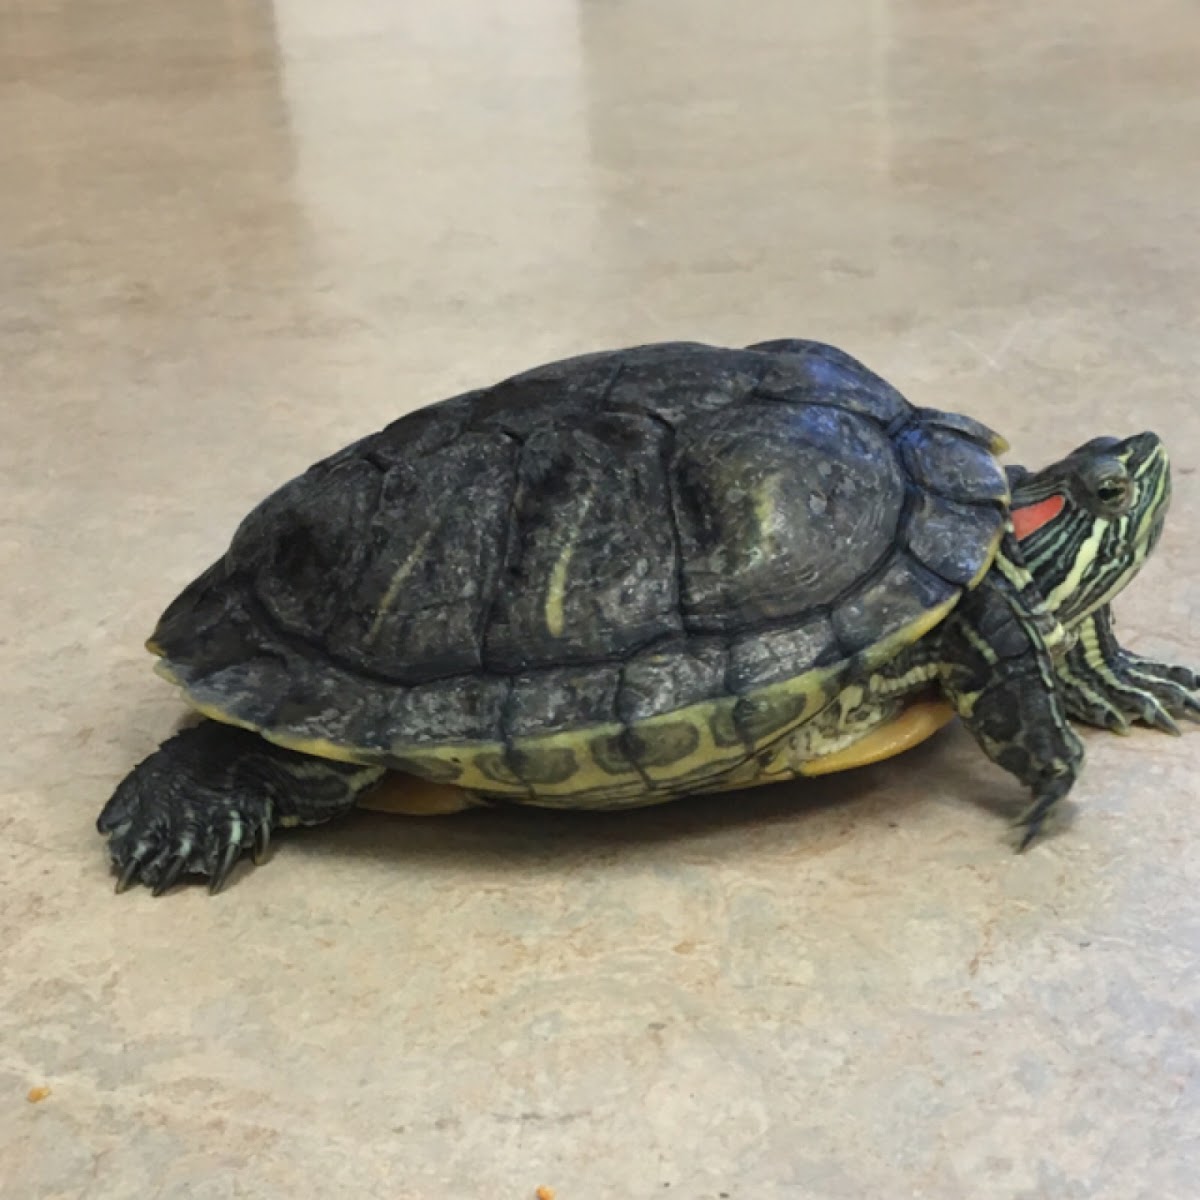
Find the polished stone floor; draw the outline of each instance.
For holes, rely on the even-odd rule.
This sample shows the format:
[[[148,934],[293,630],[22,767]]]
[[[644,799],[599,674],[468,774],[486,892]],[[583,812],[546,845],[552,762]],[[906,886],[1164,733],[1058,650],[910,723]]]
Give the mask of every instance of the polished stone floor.
[[[1099,4],[665,0],[408,1],[16,0],[0,10],[0,686],[5,727],[0,834],[0,1197],[29,1198],[384,1197],[395,1200],[650,1197],[816,1200],[1194,1200],[1200,1193],[1200,736],[1086,734],[1089,758],[1068,829],[1021,858],[1009,852],[1005,824],[1023,797],[955,728],[897,762],[818,783],[607,818],[503,813],[415,821],[364,813],[335,828],[280,838],[269,866],[241,869],[217,900],[197,888],[116,896],[93,819],[112,787],[183,715],[140,646],[165,602],[217,553],[252,502],[311,461],[412,407],[566,352],[676,337],[735,343],[785,335],[831,339],[864,358],[917,401],[973,413],[1006,432],[1017,460],[1038,462],[1096,434],[1158,429],[1176,457],[1176,504],[1159,552],[1120,606],[1122,637],[1160,655],[1200,660],[1200,88],[1200,14],[1184,0]]]

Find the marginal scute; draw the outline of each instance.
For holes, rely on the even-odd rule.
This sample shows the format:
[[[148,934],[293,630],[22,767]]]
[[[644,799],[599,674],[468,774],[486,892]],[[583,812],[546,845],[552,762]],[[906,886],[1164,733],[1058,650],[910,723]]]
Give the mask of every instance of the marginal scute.
[[[658,767],[668,767],[694,753],[700,742],[700,735],[695,725],[685,720],[666,723],[658,723],[630,730],[625,741],[625,746],[630,758],[640,766],[649,768]]]
[[[711,737],[715,745],[722,748],[745,747],[746,740],[735,718],[734,712],[737,702],[736,698],[714,704],[708,716]]]
[[[991,562],[998,539],[1004,529],[1005,511],[1001,505],[963,505],[929,492],[921,494],[913,509],[906,531],[907,544],[910,550],[924,565],[950,583],[962,586],[972,585]]]
[[[461,765],[440,756],[425,754],[392,755],[388,761],[388,766],[393,770],[409,774],[440,783],[454,783],[464,774]]]
[[[479,752],[473,756],[472,765],[476,774],[482,778],[485,792],[488,784],[500,785],[503,792],[510,792],[523,789],[525,785],[508,761],[506,748],[500,747],[496,749]]]
[[[960,590],[932,573],[909,555],[898,551],[886,568],[867,582],[836,609],[831,617],[839,642],[847,651],[856,652],[878,644],[884,631],[899,631],[935,607],[954,601]]]
[[[174,663],[168,658],[156,664],[156,672],[182,687],[193,705],[223,712],[234,723],[253,728],[265,728],[275,724],[281,701],[299,683],[289,673],[286,662],[273,658],[254,658],[206,673],[185,663]]]
[[[776,688],[755,695],[740,698],[733,708],[733,719],[746,742],[757,745],[795,725],[813,708],[820,706],[813,704],[815,697],[799,689],[792,691]]]
[[[500,741],[503,705],[510,690],[506,679],[473,675],[429,683],[415,688],[382,688],[389,701],[386,716],[386,727],[394,743],[429,744]]]
[[[604,724],[613,721],[621,669],[614,663],[594,667],[560,667],[518,676],[512,682],[512,692],[504,707],[503,735],[510,739],[534,737],[555,732],[567,727],[584,727]]]
[[[616,732],[596,735],[588,739],[588,747],[590,755],[599,768],[607,774],[616,777],[626,776],[636,771],[625,743],[626,731],[622,729]]]
[[[290,665],[292,676],[270,720],[261,723],[263,727],[279,730],[293,740],[320,740],[368,751],[372,756],[387,754],[390,750],[391,721],[387,691],[355,679],[343,687],[339,687],[336,680],[309,662],[293,659]],[[227,685],[231,706],[245,716],[250,716],[238,692]]]
[[[1008,449],[1008,443],[1003,437],[988,426],[973,418],[960,413],[926,408],[921,408],[917,414],[924,424],[960,434],[984,447],[992,454],[1000,454]]]
[[[506,761],[513,775],[523,783],[535,788],[539,785],[551,785],[565,782],[575,774],[578,766],[576,755],[570,748],[561,746],[541,746],[532,741],[509,749]]]
[[[714,720],[719,712],[728,717],[734,703],[730,698],[718,701],[695,705],[669,716],[650,719],[635,726],[607,731],[589,738],[587,747],[592,760],[613,782],[600,784],[599,791],[607,788],[624,789],[631,775],[640,779],[643,786],[663,798],[732,769],[745,759],[749,751],[745,742],[735,731],[731,740],[714,737]]]
[[[627,724],[634,724],[709,700],[723,691],[728,653],[723,642],[713,639],[693,639],[662,650],[647,651],[629,660],[622,668],[616,710],[618,718]]]
[[[822,612],[794,625],[743,635],[732,642],[729,652],[728,686],[733,693],[743,695],[798,676],[811,669],[829,666],[839,660],[840,654],[829,616]]]
[[[688,719],[647,723],[639,727],[624,729],[617,733],[593,738],[588,745],[593,758],[606,773],[616,776],[628,775],[632,772],[642,775],[658,768],[669,768],[695,753],[701,742],[700,729]]]
[[[994,502],[1008,503],[1009,490],[1005,473],[989,451],[964,435],[944,428],[935,428],[922,424],[911,428],[902,434],[899,440],[905,466],[918,484],[948,499],[971,503]]]

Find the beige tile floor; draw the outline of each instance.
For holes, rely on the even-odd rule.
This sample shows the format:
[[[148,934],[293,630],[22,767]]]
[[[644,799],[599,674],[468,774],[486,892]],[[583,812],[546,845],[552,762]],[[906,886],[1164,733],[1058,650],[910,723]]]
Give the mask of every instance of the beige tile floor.
[[[819,785],[608,818],[503,813],[416,822],[367,814],[319,834],[281,838],[269,867],[240,870],[227,894],[114,895],[94,814],[120,775],[176,725],[181,706],[139,647],[162,605],[215,554],[252,501],[310,461],[416,405],[561,353],[674,336],[733,342],[792,334],[836,340],[887,374],[915,400],[973,412],[1007,431],[1017,458],[1037,462],[1097,433],[1160,429],[1177,458],[1177,502],[1161,551],[1121,607],[1124,637],[1150,652],[1200,659],[1200,304],[1200,16],[1186,0],[1112,4],[604,0],[287,1],[15,0],[0,11],[0,322],[3,764],[0,854],[0,1189],[2,1197],[377,1197],[404,1200],[527,1199],[546,1184],[563,1200],[639,1197],[1193,1200],[1200,1195],[1200,737],[1092,736],[1072,828],[1023,858],[1008,852],[1003,820],[1021,798],[955,729],[903,760]]]

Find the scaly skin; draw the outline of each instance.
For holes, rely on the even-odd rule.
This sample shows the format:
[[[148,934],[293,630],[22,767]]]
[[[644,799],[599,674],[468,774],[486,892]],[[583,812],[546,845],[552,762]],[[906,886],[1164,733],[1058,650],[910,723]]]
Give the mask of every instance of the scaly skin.
[[[184,874],[208,875],[212,894],[220,890],[241,853],[250,849],[257,863],[265,857],[273,827],[322,823],[352,810],[359,794],[383,777],[383,769],[317,759],[274,746],[251,732],[210,721],[175,735],[135,768],[118,787],[98,818],[98,831],[109,836],[109,852],[118,876],[118,893],[136,880],[149,885],[157,896],[169,888]]]
[[[1139,722],[1176,736],[1181,733],[1175,719],[1200,720],[1200,701],[1195,694],[1200,685],[1200,674],[1188,668],[1147,659],[1123,649],[1115,638],[1110,607],[1106,605],[1082,621],[1077,641],[1058,671],[1059,688],[1071,718],[1121,734],[1129,733],[1132,722]]]

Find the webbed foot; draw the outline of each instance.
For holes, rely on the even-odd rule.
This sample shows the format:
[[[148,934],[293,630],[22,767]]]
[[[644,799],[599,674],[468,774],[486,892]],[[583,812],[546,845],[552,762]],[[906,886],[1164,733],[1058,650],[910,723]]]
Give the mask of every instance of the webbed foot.
[[[1103,608],[1083,622],[1078,641],[1058,668],[1061,692],[1070,717],[1119,733],[1128,733],[1133,722],[1140,722],[1176,736],[1180,731],[1175,719],[1200,720],[1200,675],[1190,669],[1145,658],[1120,648],[1112,631],[1110,612]]]
[[[98,831],[109,836],[109,855],[117,874],[117,892],[141,881],[159,896],[185,875],[208,876],[210,893],[218,893],[242,854],[251,850],[257,863],[265,857],[273,828],[279,825],[319,823],[351,809],[359,792],[383,775],[382,769],[315,759],[274,746],[250,732],[213,722],[207,722],[173,736],[122,780],[97,820]]]

